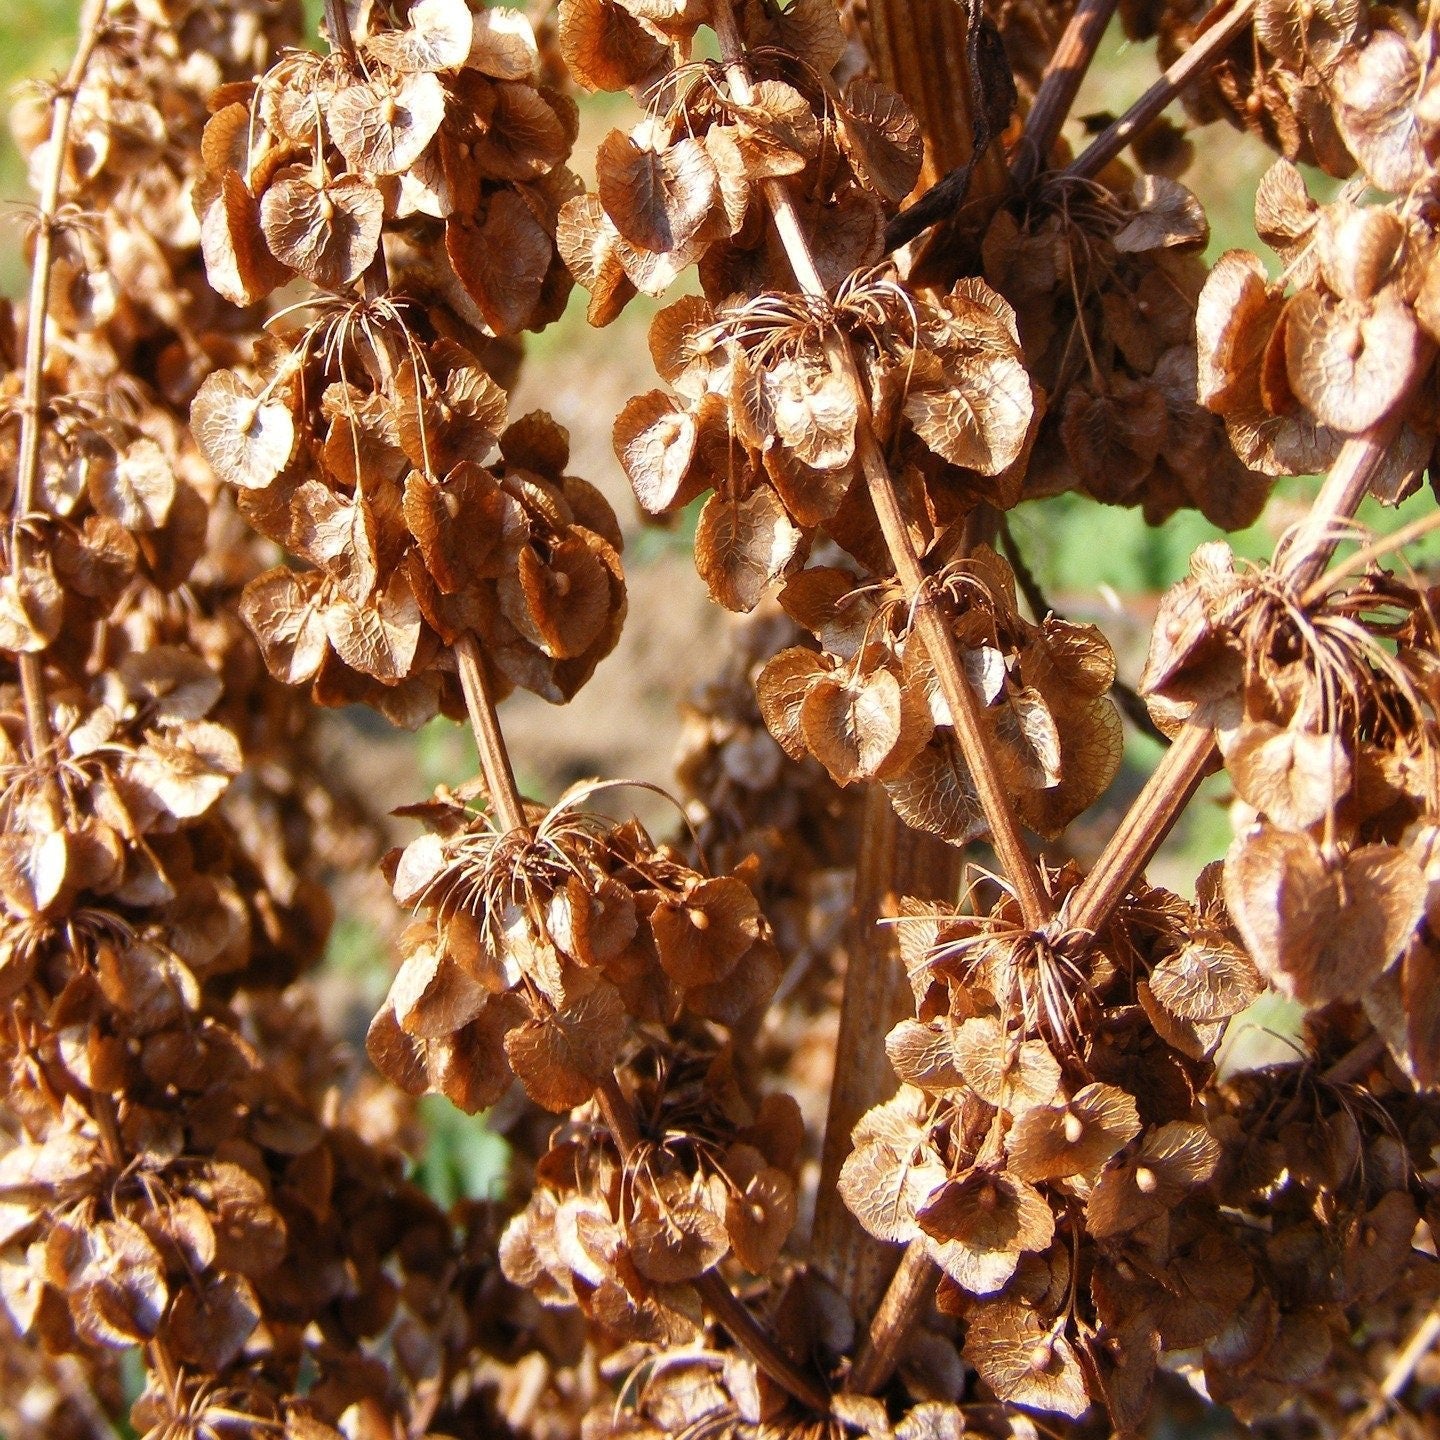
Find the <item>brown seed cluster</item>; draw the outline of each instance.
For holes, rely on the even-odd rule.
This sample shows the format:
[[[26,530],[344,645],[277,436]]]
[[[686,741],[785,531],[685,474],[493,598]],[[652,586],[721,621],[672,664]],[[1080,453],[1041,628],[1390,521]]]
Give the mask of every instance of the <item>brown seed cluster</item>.
[[[122,1415],[145,1440],[653,1439],[1151,1435],[1208,1405],[1284,1438],[1435,1435],[1440,1327],[1440,625],[1433,577],[1398,553],[1434,516],[1376,542],[1352,523],[1361,499],[1407,500],[1432,466],[1437,319],[1435,29],[1425,11],[1294,0],[1119,7],[1131,35],[1160,34],[1165,99],[1243,120],[1282,153],[1256,195],[1257,229],[1283,270],[1237,250],[1206,266],[1207,215],[1181,180],[1192,146],[1148,108],[1077,156],[1058,128],[1104,27],[1105,5],[961,7],[934,0],[564,0],[546,17],[464,0],[326,0],[327,54],[295,49],[298,16],[281,0],[96,0],[70,74],[19,115],[39,198],[30,304],[0,318],[0,817],[1,1304],[20,1345],[0,1345],[0,1429],[15,1439],[95,1434]],[[695,567],[733,621],[728,658],[687,710],[677,839],[625,818],[620,783],[586,781],[546,805],[520,795],[497,705],[514,686],[567,703],[615,646],[627,608],[619,523],[548,415],[510,416],[520,334],[556,319],[578,280],[598,326],[695,281],[648,330],[659,385],[623,406],[615,455],[647,516],[697,507]],[[482,774],[401,808],[420,831],[379,863],[400,912],[399,965],[365,1042],[379,1079],[352,1066],[309,977],[332,921],[324,880],[365,868],[379,846],[358,802],[321,773],[313,715],[298,691],[414,727],[440,712],[470,721]],[[1207,542],[1163,601],[1136,695],[1101,630],[1055,615],[1019,556],[1003,512],[1058,491],[1239,528],[1261,513],[1274,475],[1330,470],[1316,502],[1263,566]],[[507,1156],[495,1193],[442,1211],[405,1170],[424,1094],[485,1119]],[[1224,768],[1236,839],[1181,895],[1144,877],[1204,775]],[[1072,823],[1112,786],[1125,748],[1116,692],[1170,744],[1136,800],[1097,842]],[[640,117],[598,139],[593,194],[566,167],[581,128],[569,87],[632,91]],[[1292,1060],[1257,1067],[1243,1053],[1256,1001],[1289,1004]],[[916,207],[914,189],[958,140],[973,152]],[[1320,202],[1297,165],[1364,180]]]
[[[1197,322],[1201,345],[1200,400],[1223,417],[1235,450],[1268,474],[1306,473],[1332,465],[1344,440],[1398,410],[1404,419],[1371,492],[1392,505],[1414,492],[1431,457],[1436,427],[1432,402],[1419,382],[1432,365],[1439,319],[1434,261],[1437,239],[1432,206],[1413,195],[1366,206],[1344,198],[1322,206],[1312,199],[1297,167],[1282,159],[1265,175],[1256,197],[1256,229],[1284,263],[1293,292],[1270,280],[1261,259],[1246,251],[1228,251],[1215,265],[1201,294]]]
[[[617,640],[625,601],[618,528],[608,505],[587,482],[565,475],[569,437],[541,412],[507,424],[506,397],[490,368],[508,369],[503,341],[557,316],[571,282],[553,247],[556,210],[575,182],[563,164],[575,136],[575,104],[539,83],[539,52],[527,22],[511,11],[473,13],[461,0],[427,0],[392,28],[374,11],[371,29],[328,54],[288,53],[258,81],[229,90],[206,127],[196,200],[211,283],[236,302],[250,302],[299,276],[324,292],[300,306],[315,317],[262,350],[253,366],[215,372],[198,392],[190,417],[199,446],[218,477],[237,487],[249,523],[311,568],[275,568],[249,585],[241,608],[278,680],[309,684],[320,704],[369,703],[408,728],[462,705],[449,648],[464,634],[480,638],[498,686],[520,685],[558,703],[571,697]]]
[[[1257,0],[1252,31],[1235,42],[1186,101],[1197,118],[1223,117],[1251,132],[1292,162],[1317,166],[1332,176],[1346,178],[1358,170],[1380,190],[1402,193],[1427,180],[1440,125],[1430,54],[1432,42],[1421,6],[1376,7],[1353,0],[1325,0],[1301,6],[1285,0]],[[1161,53],[1167,60],[1196,39],[1195,17],[1180,7],[1154,7],[1131,33],[1159,33]]]

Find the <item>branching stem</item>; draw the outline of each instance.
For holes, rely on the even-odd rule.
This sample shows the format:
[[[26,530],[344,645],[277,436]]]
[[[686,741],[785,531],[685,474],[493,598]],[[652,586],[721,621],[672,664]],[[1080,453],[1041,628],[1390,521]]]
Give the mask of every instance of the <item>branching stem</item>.
[[[1123,115],[1102,131],[1062,173],[1071,178],[1092,178],[1113,159],[1147,126],[1162,113],[1249,24],[1256,0],[1237,0],[1229,11],[1213,21],[1185,52]],[[1209,18],[1217,16],[1212,10]]]
[[[868,1335],[857,1357],[845,1387],[852,1393],[871,1394],[883,1387],[893,1373],[898,1362],[903,1344],[923,1314],[939,1278],[939,1269],[920,1243],[912,1242],[907,1248],[893,1280],[873,1318]]]
[[[1050,901],[999,772],[978,699],[969,684],[945,618],[935,604],[932,589],[906,525],[898,495],[873,428],[865,385],[847,339],[833,330],[826,335],[826,355],[833,369],[847,380],[857,406],[856,446],[864,478],[890,555],[906,598],[914,606],[916,630],[936,670],[941,692],[950,710],[957,740],[971,774],[994,846],[1029,927],[1039,930],[1053,914]],[[804,294],[828,297],[787,185],[778,178],[763,181],[762,191],[797,282]],[[744,62],[744,49],[729,0],[714,0],[713,20],[732,93],[741,104],[750,103],[753,94]]]
[[[782,1389],[820,1415],[828,1412],[831,1398],[822,1385],[784,1352],[728,1285],[717,1270],[709,1270],[693,1283],[706,1310]],[[596,1086],[595,1101],[624,1161],[628,1162],[643,1139],[633,1110],[612,1074]]]
[[[1067,929],[1097,931],[1128,892],[1182,812],[1215,755],[1214,733],[1207,726],[1187,726],[1165,754],[1093,868],[1070,897],[1066,917]],[[1347,440],[1304,523],[1281,547],[1275,561],[1300,593],[1313,584],[1328,562],[1344,533],[1340,523],[1352,517],[1399,426],[1410,388],[1372,430]],[[882,1363],[887,1351],[898,1356],[905,1316],[912,1324],[936,1272],[919,1241],[910,1244],[872,1327],[871,1338],[861,1360],[873,1349],[880,1357],[855,1366],[850,1388],[861,1391],[883,1383],[889,1372]],[[1429,351],[1417,357],[1415,380],[1427,373],[1433,358]]]
[[[54,238],[58,228],[59,196],[69,152],[69,131],[78,92],[104,28],[106,0],[91,0],[83,14],[76,51],[53,99],[48,153],[40,188],[27,314],[17,467],[9,539],[10,572],[20,584],[25,569],[28,544],[25,524],[35,509],[39,475],[44,357],[54,258]],[[48,752],[53,742],[41,655],[27,652],[16,656],[31,755],[34,760]]]
[[[1212,760],[1215,748],[1214,733],[1206,726],[1187,726],[1164,756],[1097,861],[1071,897],[1067,922],[1075,928],[1092,932],[1100,928],[1134,883],[1178,818]],[[1347,440],[1304,521],[1280,546],[1274,563],[1298,594],[1308,590],[1324,570],[1344,534],[1343,522],[1353,517],[1398,428],[1405,403],[1403,396],[1384,419],[1365,433]],[[1428,370],[1432,359],[1428,353],[1417,356],[1416,379]]]

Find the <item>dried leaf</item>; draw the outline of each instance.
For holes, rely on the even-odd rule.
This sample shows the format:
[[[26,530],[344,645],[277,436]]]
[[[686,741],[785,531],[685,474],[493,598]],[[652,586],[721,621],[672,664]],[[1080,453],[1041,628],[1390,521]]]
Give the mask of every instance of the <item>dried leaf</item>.
[[[1339,736],[1278,727],[1265,721],[1248,721],[1225,751],[1226,766],[1240,796],[1272,824],[1284,830],[1303,831],[1333,813],[1351,788],[1351,762]]]
[[[701,141],[688,137],[653,148],[618,130],[612,130],[600,146],[596,156],[599,199],[620,234],[634,245],[661,254],[682,251],[702,227],[718,195],[718,178],[714,164]]]
[[[698,522],[694,544],[697,570],[708,586],[712,597],[727,609],[745,614],[756,608],[768,590],[779,582],[795,557],[803,537],[802,532],[793,525],[772,490],[762,484],[744,500],[730,500],[717,492],[708,498]]]
[[[197,443],[218,478],[245,489],[262,490],[271,484],[284,468],[295,445],[295,427],[288,406],[276,396],[254,391],[233,371],[217,370],[205,379],[191,407],[191,425]]]
[[[1236,839],[1225,859],[1225,901],[1251,954],[1265,978],[1284,993],[1310,1006],[1343,998],[1356,999],[1400,956],[1422,912],[1425,890],[1423,876],[1409,853],[1384,845],[1363,846],[1329,865],[1313,838],[1266,827]]]
[[[507,1058],[531,1099],[544,1108],[559,1112],[575,1107],[589,1098],[598,1082],[609,1076],[627,1028],[627,1017],[618,990],[603,979],[593,975],[590,983],[576,998],[559,1010],[525,1022],[505,1034],[504,1047]]]
[[[302,166],[267,188],[261,204],[261,223],[266,241],[276,258],[320,286],[337,290],[356,281],[373,260],[379,245],[385,201],[378,190],[361,176],[345,175],[318,186]]]
[[[397,174],[415,165],[439,129],[445,117],[445,91],[438,77],[430,73],[413,73],[387,81],[378,77],[344,86],[333,95],[325,118],[331,137],[352,171],[368,174]]]
[[[1320,422],[1345,433],[1359,433],[1374,424],[1394,406],[1410,382],[1418,360],[1419,330],[1412,310],[1394,292],[1386,291],[1369,303],[1329,299],[1308,289],[1295,296],[1288,305],[1284,335],[1287,373],[1295,394]]]
[[[968,1321],[963,1354],[999,1399],[1029,1409],[1079,1418],[1090,1406],[1085,1376],[1073,1347],[1056,1326],[1049,1326],[1025,1305],[1007,1301],[993,1301],[975,1308]]]
[[[856,78],[848,85],[836,113],[839,141],[859,181],[895,205],[909,194],[919,179],[924,150],[918,120],[900,97],[883,86],[864,78]],[[827,3],[823,8],[835,14]]]
[[[1030,1107],[1018,1115],[1007,1139],[1010,1171],[1022,1180],[1043,1181],[1093,1175],[1140,1132],[1141,1126],[1134,1098],[1116,1086],[1091,1083],[1081,1088],[1063,1105]]]

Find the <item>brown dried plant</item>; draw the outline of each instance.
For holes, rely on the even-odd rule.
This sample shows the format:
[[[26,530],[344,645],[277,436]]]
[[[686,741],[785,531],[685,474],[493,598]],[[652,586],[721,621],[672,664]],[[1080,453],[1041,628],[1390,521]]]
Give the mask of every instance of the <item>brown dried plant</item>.
[[[0,314],[0,894],[0,1050],[10,1079],[0,1121],[0,1431],[12,1438],[141,1434],[152,1440],[867,1436],[874,1440],[1172,1433],[1193,1418],[1287,1436],[1440,1436],[1440,590],[1415,549],[1434,512],[1374,539],[1354,519],[1366,496],[1394,507],[1435,479],[1440,288],[1440,31],[1430,3],[866,0],[564,0],[523,11],[466,0],[325,0],[323,52],[305,48],[293,0],[88,0],[72,65],[16,111],[36,190],[28,301]],[[621,776],[536,801],[519,792],[498,707],[513,688],[567,704],[615,648],[628,610],[621,524],[550,415],[510,413],[523,335],[557,320],[578,283],[597,327],[646,295],[656,384],[614,417],[615,459],[648,518],[696,507],[694,564],[712,599],[736,615],[727,663],[687,707],[673,835],[623,817]],[[1058,492],[1239,530],[1262,514],[1277,476],[1326,476],[1265,564],[1209,540],[1162,602],[1135,689],[1102,630],[1053,612],[1017,550],[1007,512]],[[315,701],[415,728],[439,714],[470,725],[481,774],[403,806],[420,833],[378,861],[403,922],[394,977],[354,1064],[314,990],[338,883],[372,867],[380,823],[321,762]],[[1238,249],[1209,262],[1204,198],[1181,183],[1197,143],[1161,111],[1180,98],[1191,128],[1226,117],[1279,152],[1253,199],[1271,261]],[[406,1170],[427,1092],[504,1131],[509,1167],[500,1193],[441,1209]],[[1131,39],[1157,38],[1162,78],[1077,152],[1062,132],[1115,10]],[[1145,875],[1207,774],[1225,771],[1235,840],[1179,894]],[[1166,748],[1102,838],[1074,823],[1112,790],[1130,716]],[[593,90],[630,91],[633,114],[597,141],[592,190],[568,167]],[[1298,1015],[1284,1062],[1246,1066],[1234,1040],[1277,995]]]

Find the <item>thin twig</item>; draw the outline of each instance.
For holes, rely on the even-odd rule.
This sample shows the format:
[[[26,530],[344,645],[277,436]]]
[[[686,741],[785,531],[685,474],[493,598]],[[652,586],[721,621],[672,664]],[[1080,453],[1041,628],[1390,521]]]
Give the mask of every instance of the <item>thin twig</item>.
[[[39,477],[43,373],[60,190],[69,153],[69,131],[78,92],[104,28],[106,0],[91,0],[83,15],[76,51],[54,97],[46,165],[40,188],[27,316],[24,372],[20,405],[20,432],[9,541],[10,572],[20,583],[26,566],[27,537],[24,526],[35,509]],[[37,760],[51,749],[53,739],[40,654],[22,651],[17,658],[31,758]]]
[[[1347,1428],[1344,1434],[1345,1440],[1362,1435],[1391,1409],[1412,1379],[1420,1363],[1440,1339],[1440,1303],[1427,1310],[1387,1370],[1378,1395]]]
[[[1207,727],[1187,724],[1161,758],[1089,873],[1071,895],[1067,913],[1067,925],[1079,931],[1096,932],[1123,898],[1179,818],[1213,760],[1215,750],[1214,733]]]
[[[731,1291],[717,1271],[711,1269],[694,1282],[704,1306],[768,1376],[795,1398],[822,1416],[829,1412],[831,1401],[829,1393],[817,1380],[805,1373],[756,1320],[741,1300]]]
[[[990,829],[991,839],[1028,926],[1039,930],[1052,915],[1052,906],[1001,777],[978,700],[965,675],[944,615],[936,607],[929,580],[910,537],[894,484],[874,432],[867,391],[847,339],[835,330],[827,332],[825,347],[830,366],[846,380],[857,406],[856,446],[864,479],[904,594],[914,609],[916,630],[936,670],[940,690],[950,710],[957,739]],[[809,296],[827,296],[788,187],[779,179],[762,181],[763,194],[800,289]],[[730,0],[715,0],[712,18],[732,92],[739,103],[748,104],[753,97],[742,44]]]
[[[1190,47],[1123,115],[1102,131],[1062,173],[1065,177],[1078,178],[1092,177],[1101,170],[1180,95],[1189,85],[1249,24],[1256,0],[1237,0],[1232,9],[1220,16],[1218,7],[1207,15],[1208,28],[1198,35]]]
[[[829,1412],[830,1395],[815,1377],[803,1370],[778,1344],[728,1286],[718,1270],[711,1269],[693,1282],[706,1310],[755,1361],[758,1366],[787,1393],[821,1415]],[[613,1075],[598,1083],[594,1098],[624,1162],[629,1162],[643,1139],[633,1110]]]
[[[475,635],[467,633],[456,641],[454,650],[459,677],[493,809],[507,832],[527,829],[528,823],[499,721],[484,662]]]
[[[1026,121],[1011,174],[1020,189],[1030,184],[1043,165],[1061,130],[1119,0],[1081,0],[1050,58]]]
[[[1322,1072],[1321,1078],[1329,1084],[1338,1085],[1353,1083],[1366,1073],[1387,1052],[1383,1036],[1373,1031]]]

